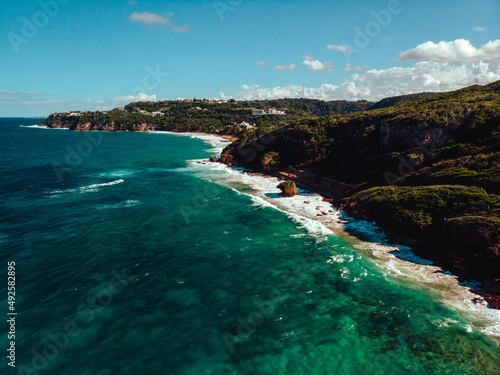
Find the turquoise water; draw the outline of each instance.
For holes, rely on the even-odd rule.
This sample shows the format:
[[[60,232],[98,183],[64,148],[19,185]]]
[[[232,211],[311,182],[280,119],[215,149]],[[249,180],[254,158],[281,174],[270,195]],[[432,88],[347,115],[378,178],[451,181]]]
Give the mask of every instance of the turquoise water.
[[[19,127],[36,123],[28,119],[3,119],[0,125],[1,155],[0,225],[1,265],[4,276],[8,260],[16,262],[16,369],[8,367],[6,358],[1,362],[2,374],[317,374],[499,374],[500,350],[490,338],[475,330],[468,329],[468,319],[447,308],[435,293],[393,280],[349,243],[335,236],[313,233],[284,212],[258,204],[250,196],[217,183],[217,175],[201,178],[187,160],[209,158],[208,145],[201,140],[165,134],[127,133],[89,133]],[[1,287],[2,309],[7,313],[6,281]],[[9,348],[6,334],[0,335],[1,350]]]

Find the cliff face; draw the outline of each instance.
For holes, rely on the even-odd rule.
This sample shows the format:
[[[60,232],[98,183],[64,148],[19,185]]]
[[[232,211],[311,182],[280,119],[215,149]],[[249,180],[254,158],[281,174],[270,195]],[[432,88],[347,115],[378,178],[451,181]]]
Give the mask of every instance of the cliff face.
[[[158,129],[158,126],[154,124],[144,123],[138,123],[130,125],[112,121],[105,117],[97,118],[92,121],[83,121],[81,116],[62,113],[51,114],[41,125],[51,128],[66,128],[77,131],[119,131],[123,130],[138,131],[153,131]]]

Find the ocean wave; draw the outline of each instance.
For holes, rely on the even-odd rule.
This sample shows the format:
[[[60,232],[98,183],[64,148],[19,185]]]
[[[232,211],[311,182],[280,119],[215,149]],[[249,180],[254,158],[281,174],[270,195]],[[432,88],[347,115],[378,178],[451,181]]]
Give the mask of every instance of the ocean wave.
[[[97,205],[96,208],[98,210],[103,210],[116,209],[134,207],[141,204],[141,202],[137,200],[127,200],[122,202],[114,204],[104,205]]]
[[[470,326],[475,327],[473,321],[480,322],[478,330],[487,335],[500,337],[500,311],[488,308],[486,301],[476,294],[472,293],[465,284],[460,285],[457,277],[433,265],[433,262],[415,255],[410,247],[389,242],[383,230],[374,223],[354,219],[335,209],[319,195],[299,188],[295,197],[283,198],[276,187],[280,180],[274,177],[252,174],[243,169],[229,168],[225,165],[214,163],[198,163],[192,160],[186,169],[205,179],[217,182],[237,192],[251,197],[254,205],[276,209],[284,212],[301,227],[306,228],[313,236],[336,235],[341,234],[348,237],[352,246],[368,255],[386,275],[390,275],[390,281],[404,280],[421,285],[439,294],[445,304],[455,310],[459,310],[471,319]],[[352,282],[356,282],[367,273],[353,277]],[[330,262],[338,262],[341,258],[334,258]],[[342,276],[347,278],[347,272]],[[468,284],[477,288],[477,285]],[[483,300],[480,304],[477,300]]]
[[[99,173],[98,176],[100,177],[113,178],[120,177],[124,177],[132,175],[137,172],[136,171],[127,169],[117,169],[111,171]]]
[[[110,182],[98,184],[93,184],[91,185],[68,189],[62,190],[53,190],[49,192],[49,195],[53,197],[72,193],[80,193],[95,192],[99,191],[99,187],[111,186],[119,184],[125,181],[122,179],[118,179],[120,180],[115,180]]]
[[[50,128],[46,126],[41,126],[37,124],[33,125],[18,125],[21,127],[25,128],[42,129],[46,129],[63,130],[70,130],[67,128]]]

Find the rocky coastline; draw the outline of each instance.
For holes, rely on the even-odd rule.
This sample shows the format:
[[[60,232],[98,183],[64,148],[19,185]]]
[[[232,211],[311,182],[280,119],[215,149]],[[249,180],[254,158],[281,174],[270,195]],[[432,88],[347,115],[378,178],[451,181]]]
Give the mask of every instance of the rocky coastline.
[[[289,181],[293,181],[297,186],[319,194],[339,211],[343,211],[354,219],[375,222],[383,229],[389,241],[411,247],[414,253],[418,256],[431,261],[437,266],[458,276],[460,282],[472,279],[482,284],[482,288],[470,291],[482,296],[491,308],[500,309],[500,278],[491,277],[491,272],[500,267],[500,260],[498,256],[499,247],[486,248],[476,251],[470,256],[466,252],[460,253],[450,251],[450,247],[462,245],[464,240],[468,243],[478,242],[477,233],[458,232],[457,242],[452,244],[439,243],[422,236],[405,234],[405,231],[398,231],[391,228],[383,214],[375,215],[367,214],[368,209],[362,205],[358,205],[354,208],[348,204],[349,199],[345,198],[349,192],[355,191],[358,187],[315,175],[309,172],[289,167],[282,171],[264,172],[260,171],[257,173]]]

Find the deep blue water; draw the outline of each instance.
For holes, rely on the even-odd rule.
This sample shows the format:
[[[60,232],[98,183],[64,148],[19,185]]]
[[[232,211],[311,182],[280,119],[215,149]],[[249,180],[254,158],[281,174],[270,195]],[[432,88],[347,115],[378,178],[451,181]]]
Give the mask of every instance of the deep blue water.
[[[0,373],[55,374],[497,374],[500,367],[500,350],[492,340],[476,330],[467,330],[467,319],[446,307],[434,292],[424,292],[393,280],[349,243],[336,236],[313,233],[284,212],[258,204],[250,196],[218,183],[216,173],[210,179],[191,168],[189,160],[210,157],[209,146],[201,140],[167,134],[78,132],[22,127],[38,123],[32,119],[0,119],[0,256],[2,275],[6,275],[8,261],[16,263],[16,369],[7,367],[8,358],[2,360]],[[1,313],[8,313],[6,276],[1,287]],[[3,351],[9,347],[5,322],[0,344]]]

